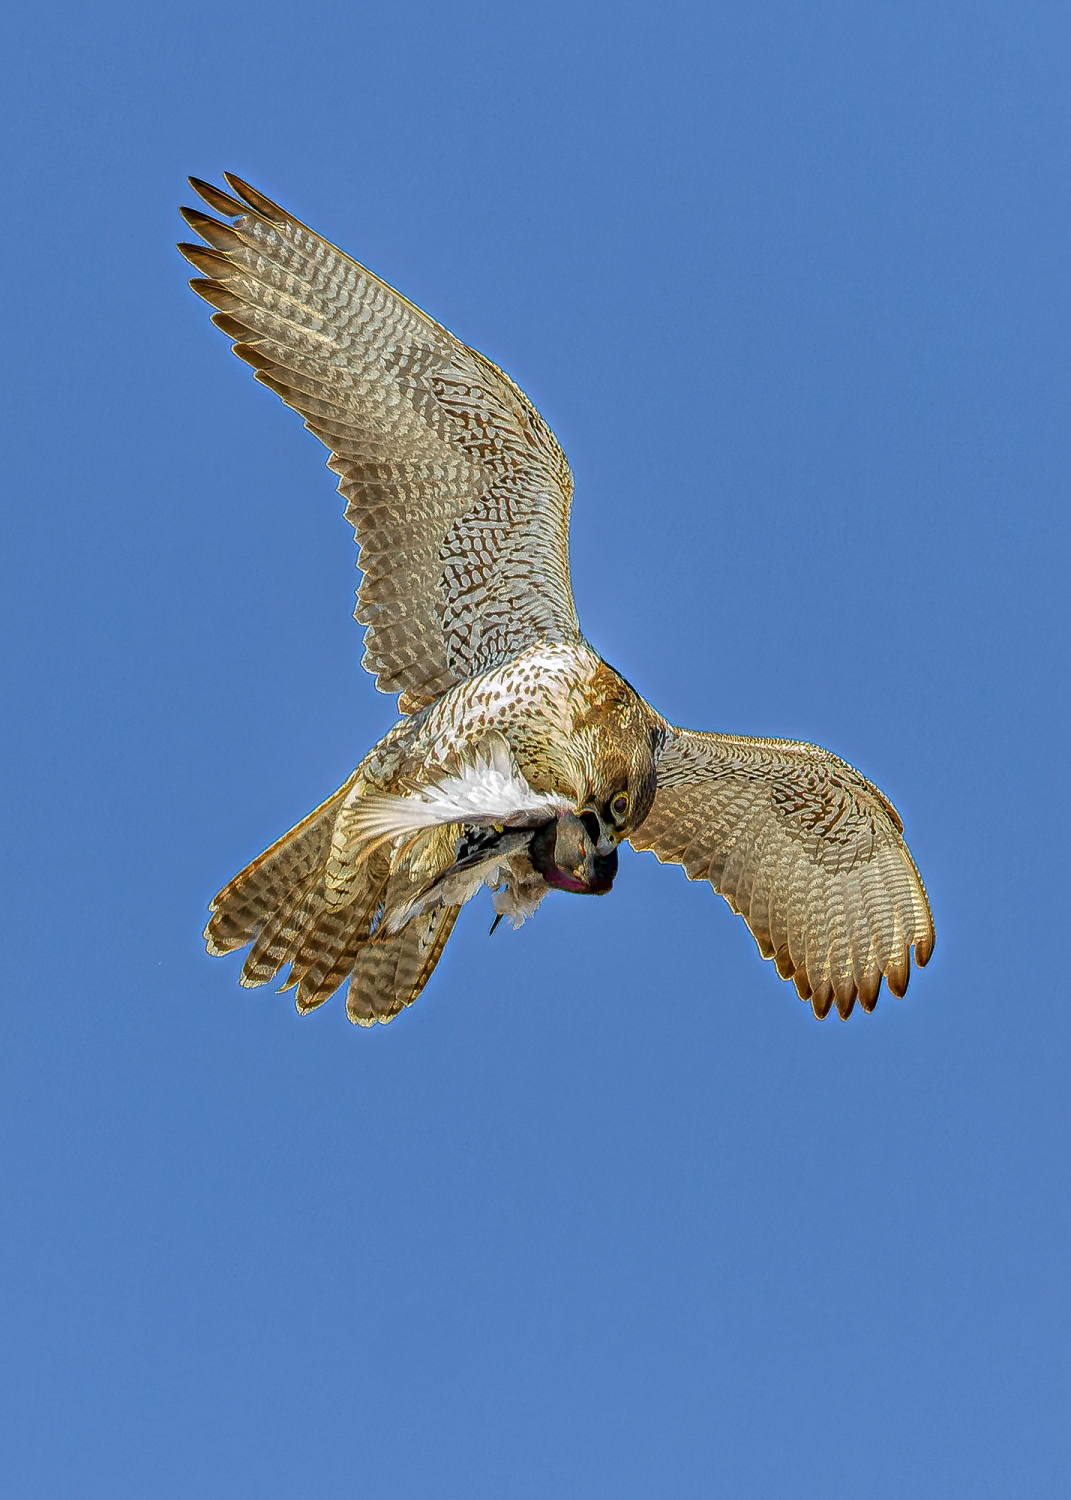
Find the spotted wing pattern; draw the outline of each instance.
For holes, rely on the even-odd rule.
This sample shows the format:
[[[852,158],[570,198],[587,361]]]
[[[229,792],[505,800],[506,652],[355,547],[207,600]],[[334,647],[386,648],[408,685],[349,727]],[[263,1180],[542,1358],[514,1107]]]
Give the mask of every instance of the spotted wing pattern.
[[[651,850],[662,861],[682,864],[690,880],[706,879],[746,921],[764,957],[773,959],[782,978],[792,978],[801,997],[810,1000],[817,1016],[826,1016],[834,1002],[843,1018],[850,1014],[857,996],[866,1011],[873,1009],[884,976],[894,994],[903,995],[908,984],[912,946],[917,966],[926,965],[933,948],[934,928],[925,890],[904,840],[900,818],[883,794],[851,766],[825,750],[808,744],[675,730],[658,761],[658,787],[652,811],[631,840],[636,849]]]
[[[393,289],[238,178],[225,174],[234,196],[193,178],[195,191],[229,223],[188,208],[182,213],[206,245],[182,244],[182,253],[203,274],[190,283],[216,310],[212,319],[234,342],[235,354],[253,366],[257,377],[304,417],[306,426],[327,445],[360,549],[361,582],[356,618],[366,626],[364,663],[382,691],[402,693],[400,707],[407,713],[435,699],[458,681],[506,661],[536,641],[565,642],[579,638],[568,570],[568,520],[573,478],[557,440],[523,393],[497,366],[464,345]]]

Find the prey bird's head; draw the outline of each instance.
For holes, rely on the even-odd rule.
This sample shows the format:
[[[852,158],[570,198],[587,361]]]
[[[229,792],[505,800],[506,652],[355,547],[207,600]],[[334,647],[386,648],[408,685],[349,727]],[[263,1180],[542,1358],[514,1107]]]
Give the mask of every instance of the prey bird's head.
[[[619,674],[603,662],[585,687],[582,702],[575,715],[567,749],[568,781],[575,797],[575,806],[541,828],[532,839],[529,858],[549,885],[578,893],[603,894],[610,890],[618,865],[617,846],[642,824],[652,806],[656,787],[656,759],[664,741],[667,725]]]

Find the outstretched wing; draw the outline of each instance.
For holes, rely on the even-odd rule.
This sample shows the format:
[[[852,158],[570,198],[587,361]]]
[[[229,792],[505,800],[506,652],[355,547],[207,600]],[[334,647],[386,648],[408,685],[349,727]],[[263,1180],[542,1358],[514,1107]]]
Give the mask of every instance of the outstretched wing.
[[[912,946],[918,967],[927,963],[934,944],[933,921],[923,884],[902,836],[902,821],[884,795],[851,766],[823,749],[804,743],[677,730],[672,733],[658,761],[658,787],[652,810],[631,841],[637,849],[653,851],[660,860],[682,864],[690,879],[705,879],[745,918],[764,958],[773,958],[782,977],[793,979],[801,998],[810,999],[816,1015],[824,1018],[835,1001],[842,1018],[850,1014],[857,996],[866,1011],[874,1008],[883,975],[894,993],[902,996],[908,984]]]
[[[202,274],[190,285],[217,310],[212,319],[234,342],[234,352],[254,367],[257,378],[293,407],[328,448],[360,549],[361,582],[356,618],[366,626],[364,663],[383,692],[402,692],[401,710],[411,712],[467,677],[501,663],[537,641],[568,642],[579,636],[568,571],[568,518],[573,478],[557,441],[534,407],[506,375],[365,269],[238,178],[224,174],[236,197],[191,177],[196,192],[231,224],[185,208],[185,219],[208,245],[181,244],[179,249]]]

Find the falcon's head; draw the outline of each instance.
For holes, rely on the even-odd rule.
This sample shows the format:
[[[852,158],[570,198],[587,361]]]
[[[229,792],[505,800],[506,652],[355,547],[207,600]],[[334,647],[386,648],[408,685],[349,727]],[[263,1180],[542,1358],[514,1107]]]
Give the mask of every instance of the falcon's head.
[[[642,824],[652,806],[656,788],[656,760],[665,738],[667,725],[617,672],[602,662],[583,691],[583,701],[574,717],[572,731],[562,752],[561,778],[575,799],[574,807],[540,829],[532,839],[529,858],[549,885],[577,893],[604,894],[610,890],[618,867],[617,846]]]

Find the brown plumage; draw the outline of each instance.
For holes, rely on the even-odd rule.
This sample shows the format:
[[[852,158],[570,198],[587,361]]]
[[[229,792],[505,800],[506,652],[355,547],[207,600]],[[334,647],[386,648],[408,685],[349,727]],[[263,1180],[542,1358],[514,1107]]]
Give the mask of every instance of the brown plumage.
[[[386,1021],[417,997],[438,961],[462,904],[487,883],[497,912],[520,924],[552,888],[598,895],[610,889],[623,839],[710,882],[746,920],[760,948],[819,1015],[874,1007],[883,977],[898,996],[933,950],[933,919],[896,812],[880,791],[843,761],[812,745],[675,730],[582,639],[573,604],[567,560],[572,477],[561,449],[534,407],[506,375],[366,270],[239,179],[227,174],[231,194],[191,178],[202,199],[229,223],[189,208],[182,214],[205,243],[179,246],[201,275],[190,282],[257,378],[298,411],[328,448],[360,549],[357,618],[365,627],[365,665],[384,692],[399,692],[400,719],[336,793],[232,880],[214,900],[206,939],[213,954],[249,946],[241,983],[261,985],[285,970],[300,1012],[317,1007],[348,980],[347,1015],[360,1025]]]

